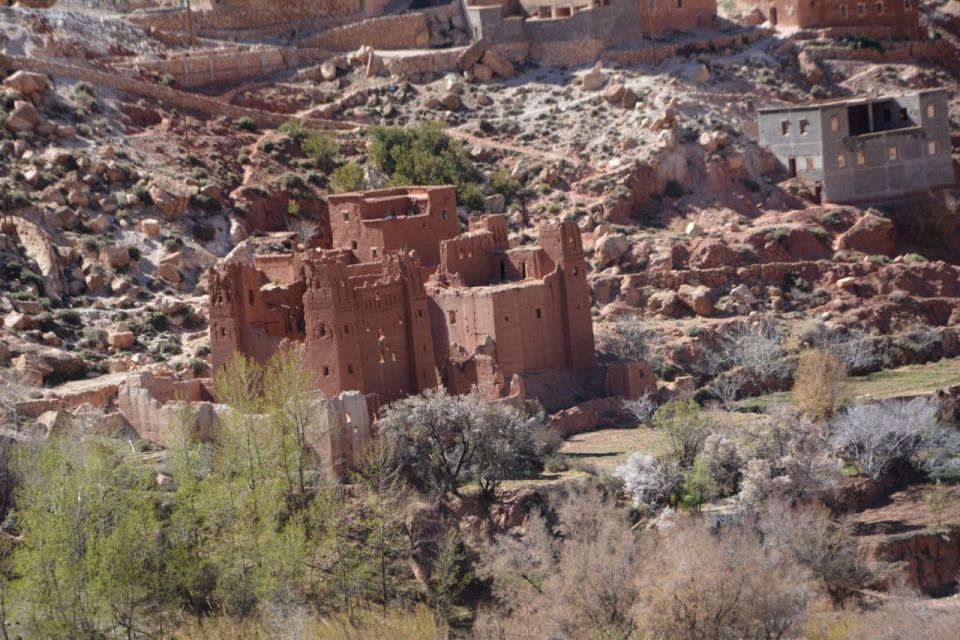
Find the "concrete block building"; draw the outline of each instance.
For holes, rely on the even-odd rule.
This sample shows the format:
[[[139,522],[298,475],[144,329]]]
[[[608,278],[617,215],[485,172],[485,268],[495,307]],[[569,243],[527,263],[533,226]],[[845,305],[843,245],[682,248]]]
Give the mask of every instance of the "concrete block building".
[[[501,214],[474,218],[467,233],[459,233],[454,187],[416,187],[331,196],[328,203],[333,246],[288,254],[256,256],[251,264],[232,262],[211,269],[209,282],[212,364],[215,372],[238,351],[263,363],[284,346],[302,346],[319,390],[329,397],[353,389],[371,397],[375,406],[443,384],[456,394],[478,387],[487,399],[523,394],[523,376],[536,372],[557,371],[591,375],[596,365],[585,260],[578,226],[571,221],[546,226],[541,232],[540,246],[508,249],[506,220]]]
[[[760,142],[774,153],[793,176],[807,184],[827,202],[848,203],[895,197],[931,188],[953,184],[954,180],[947,96],[944,90],[929,90],[907,95],[835,100],[796,106],[763,108],[758,110]]]

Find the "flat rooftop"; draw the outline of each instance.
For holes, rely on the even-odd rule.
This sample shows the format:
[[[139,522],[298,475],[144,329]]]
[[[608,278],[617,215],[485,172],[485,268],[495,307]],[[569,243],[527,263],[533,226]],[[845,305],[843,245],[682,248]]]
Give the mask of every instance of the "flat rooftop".
[[[898,94],[892,94],[881,96],[869,96],[859,97],[837,98],[806,102],[801,104],[757,107],[757,113],[773,113],[816,109],[833,106],[858,106],[884,102],[900,98],[917,97],[941,93],[945,93],[945,89],[929,89],[920,91]]]

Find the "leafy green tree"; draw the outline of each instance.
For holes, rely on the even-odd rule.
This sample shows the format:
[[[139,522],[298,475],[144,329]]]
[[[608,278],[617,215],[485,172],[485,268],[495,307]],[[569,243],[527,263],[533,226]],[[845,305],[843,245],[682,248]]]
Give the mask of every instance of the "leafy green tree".
[[[307,431],[317,418],[319,411],[318,399],[322,396],[313,389],[311,368],[305,361],[301,350],[292,349],[271,359],[264,372],[264,397],[278,450],[281,466],[287,482],[288,495],[302,502],[307,494],[307,477],[309,471],[307,457],[308,446]]]
[[[682,501],[683,506],[689,509],[699,510],[703,504],[717,497],[717,489],[707,464],[702,455],[697,455],[693,465],[684,478]]]
[[[324,171],[330,171],[340,151],[339,146],[333,136],[329,133],[321,133],[311,132],[303,142],[302,146],[304,153],[315,161],[318,167]]]
[[[364,171],[362,166],[354,162],[348,162],[335,169],[331,176],[330,184],[331,188],[334,193],[343,193],[355,191],[362,189],[365,183]]]
[[[81,442],[64,436],[44,446],[32,462],[29,477],[18,493],[17,518],[24,537],[13,553],[13,569],[17,578],[11,589],[12,608],[29,636],[49,638],[142,637],[161,633],[171,605],[169,590],[162,587],[167,559],[160,533],[156,501],[148,490],[149,477],[126,460],[115,443],[87,435]]]
[[[710,423],[699,405],[694,400],[673,400],[661,406],[653,416],[652,425],[665,433],[671,449],[671,453],[682,467],[690,467],[701,448],[710,431]]]
[[[474,208],[482,208],[482,191],[477,188],[480,176],[461,141],[453,139],[445,133],[443,124],[436,122],[426,122],[414,128],[378,126],[372,127],[368,133],[368,155],[371,163],[390,177],[390,184],[395,186],[452,184],[457,187],[458,199],[462,204]]]
[[[385,610],[394,594],[401,589],[403,581],[398,578],[408,573],[407,569],[410,552],[410,543],[404,527],[408,506],[412,501],[411,492],[397,465],[392,442],[384,438],[376,438],[368,447],[362,458],[360,469],[355,475],[357,483],[363,491],[363,503],[365,516],[363,524],[366,529],[367,547],[372,557],[371,562],[375,568],[382,606]]]

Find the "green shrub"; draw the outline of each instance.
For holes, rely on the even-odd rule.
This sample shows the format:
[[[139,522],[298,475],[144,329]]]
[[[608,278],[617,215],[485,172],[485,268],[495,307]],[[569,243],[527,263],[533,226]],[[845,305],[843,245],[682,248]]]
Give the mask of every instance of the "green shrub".
[[[773,240],[777,242],[783,242],[788,238],[789,234],[789,229],[782,227],[776,227],[770,231],[767,235],[768,238]]]
[[[664,195],[670,198],[677,199],[686,195],[686,192],[682,185],[676,180],[669,180],[664,189]]]
[[[62,309],[56,312],[54,317],[59,323],[75,327],[80,327],[83,323],[82,316],[76,310]]]
[[[521,185],[519,181],[511,176],[509,172],[504,169],[499,169],[494,171],[490,178],[490,184],[494,191],[503,195],[508,203],[512,202],[521,189]]]
[[[80,95],[84,95],[88,97],[95,97],[95,90],[92,84],[88,82],[84,81],[80,81],[75,85],[74,90],[75,94]]]
[[[825,213],[820,217],[820,221],[824,226],[833,227],[837,227],[843,223],[843,219],[842,215],[838,212],[834,211],[834,212]]]
[[[136,262],[140,260],[142,256],[139,248],[132,245],[128,245],[127,250],[130,261]]]
[[[191,231],[193,238],[200,242],[210,242],[215,239],[216,233],[214,227],[208,223],[202,221],[198,221],[193,226]]]
[[[304,141],[302,147],[305,154],[315,161],[317,166],[325,171],[329,171],[334,165],[335,160],[340,151],[339,146],[333,136],[328,133],[311,133]]]
[[[476,185],[480,179],[480,175],[467,153],[461,141],[453,139],[444,132],[442,123],[428,122],[413,128],[375,126],[369,130],[367,149],[370,162],[388,175],[392,186],[451,184],[457,186],[458,200],[464,204],[475,195],[475,189],[471,185]]]
[[[307,185],[301,176],[292,172],[285,172],[278,178],[278,184],[283,191],[288,193],[300,190],[306,188]]]
[[[342,193],[360,190],[364,187],[365,180],[363,168],[358,164],[353,162],[349,162],[335,169],[331,176],[330,183],[331,190],[335,193]]]
[[[143,203],[147,205],[153,204],[152,197],[151,197],[147,188],[139,184],[135,185],[131,188],[131,193],[139,199]]]
[[[236,126],[240,128],[245,131],[252,132],[256,132],[258,129],[256,122],[252,118],[248,116],[243,116],[235,121]]]
[[[107,343],[107,332],[103,329],[89,326],[83,328],[81,333],[83,340],[84,346],[91,347]]]
[[[299,142],[303,139],[306,134],[303,124],[303,121],[299,119],[292,119],[285,122],[278,127],[278,131]]]
[[[161,78],[161,85],[169,88],[174,86],[175,82],[175,77],[168,73]]]
[[[168,325],[168,320],[166,315],[162,312],[156,311],[157,312],[152,312],[147,316],[146,323],[156,331],[162,331],[166,329]]]
[[[197,376],[201,375],[206,371],[207,367],[207,363],[202,359],[194,357],[189,360],[188,365],[191,371]]]

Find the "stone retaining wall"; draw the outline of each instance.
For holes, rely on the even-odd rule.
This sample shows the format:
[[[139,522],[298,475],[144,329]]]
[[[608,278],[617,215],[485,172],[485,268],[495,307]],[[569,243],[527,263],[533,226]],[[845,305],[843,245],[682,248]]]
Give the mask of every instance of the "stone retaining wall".
[[[702,39],[693,39],[675,42],[658,42],[656,46],[656,57],[652,47],[623,50],[608,50],[603,53],[603,57],[610,61],[625,65],[654,62],[655,59],[662,59],[674,56],[686,51],[698,51],[735,46],[748,45],[771,33],[768,29],[751,29],[734,34]]]
[[[330,50],[343,52],[355,50],[364,45],[371,46],[376,50],[416,49],[426,47],[429,41],[429,33],[427,19],[423,13],[412,13],[403,15],[374,18],[328,30],[318,34],[304,38],[297,43],[301,46],[312,47],[322,47]]]
[[[892,45],[885,43],[885,51],[868,48],[854,49],[842,46],[831,46],[827,47],[809,46],[804,50],[816,60],[852,60],[877,63],[908,62],[913,62],[917,60],[931,60],[945,63],[957,59],[957,53],[948,42],[940,41],[909,41]]]
[[[323,50],[257,46],[195,51],[184,55],[164,60],[139,62],[124,66],[128,69],[133,68],[145,69],[161,75],[171,75],[180,87],[194,89],[216,84],[235,82],[268,76],[281,71],[289,70],[327,58],[333,54]]]
[[[80,80],[136,95],[147,97],[179,109],[203,113],[211,117],[224,115],[231,118],[249,117],[261,127],[277,128],[290,118],[288,114],[274,113],[232,105],[210,97],[181,91],[124,76],[115,72],[110,73],[84,67],[80,67],[25,57],[0,54],[0,67],[15,71],[20,69]],[[355,123],[334,121],[325,119],[312,118],[305,121],[306,125],[313,128],[345,130],[352,130],[360,126]]]

